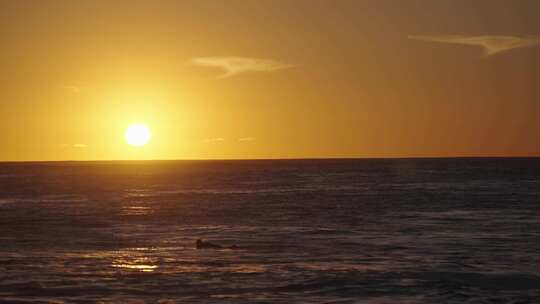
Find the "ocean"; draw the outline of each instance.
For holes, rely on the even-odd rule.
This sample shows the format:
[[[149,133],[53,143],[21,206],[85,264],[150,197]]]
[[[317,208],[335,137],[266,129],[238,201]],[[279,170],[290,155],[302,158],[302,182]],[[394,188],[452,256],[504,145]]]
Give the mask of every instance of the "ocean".
[[[540,303],[540,158],[458,158],[453,159],[364,159],[322,160],[196,161],[83,162],[0,163],[0,303],[453,303]],[[197,238],[225,246],[221,249],[195,249]]]

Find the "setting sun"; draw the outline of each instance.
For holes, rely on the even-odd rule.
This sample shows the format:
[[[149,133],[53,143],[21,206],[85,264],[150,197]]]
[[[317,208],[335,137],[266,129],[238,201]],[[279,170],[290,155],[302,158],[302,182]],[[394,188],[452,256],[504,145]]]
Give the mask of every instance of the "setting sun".
[[[149,129],[144,125],[140,124],[133,124],[129,126],[128,127],[125,132],[125,139],[128,144],[137,147],[143,146],[143,145],[147,144],[151,136]]]

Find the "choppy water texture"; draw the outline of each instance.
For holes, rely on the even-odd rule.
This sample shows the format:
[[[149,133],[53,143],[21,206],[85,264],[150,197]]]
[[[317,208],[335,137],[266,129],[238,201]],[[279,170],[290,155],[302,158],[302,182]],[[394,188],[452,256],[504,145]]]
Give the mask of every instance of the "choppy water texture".
[[[0,302],[21,303],[305,303],[540,303],[540,159],[405,159],[395,160],[220,161],[0,164]],[[193,244],[198,237],[221,244],[242,246],[239,250],[195,250]]]

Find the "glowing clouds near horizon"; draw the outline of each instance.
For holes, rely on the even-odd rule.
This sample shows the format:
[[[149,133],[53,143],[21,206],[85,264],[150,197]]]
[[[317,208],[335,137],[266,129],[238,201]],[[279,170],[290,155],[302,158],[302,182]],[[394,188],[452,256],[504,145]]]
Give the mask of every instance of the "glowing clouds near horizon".
[[[485,56],[490,56],[501,53],[520,48],[524,48],[534,46],[540,44],[540,36],[509,36],[491,35],[477,36],[455,35],[437,35],[433,36],[425,35],[413,35],[408,37],[411,39],[442,43],[467,45],[471,46],[482,47]]]
[[[133,124],[129,125],[125,132],[125,137],[126,143],[132,146],[136,147],[140,147],[145,145],[149,142],[151,135],[150,130],[145,125],[141,124]]]
[[[200,57],[191,59],[190,63],[196,66],[215,68],[223,69],[223,74],[216,77],[217,79],[230,77],[247,72],[272,72],[293,67],[294,65],[284,63],[271,59],[252,58],[246,57],[222,56],[215,56],[211,57]]]

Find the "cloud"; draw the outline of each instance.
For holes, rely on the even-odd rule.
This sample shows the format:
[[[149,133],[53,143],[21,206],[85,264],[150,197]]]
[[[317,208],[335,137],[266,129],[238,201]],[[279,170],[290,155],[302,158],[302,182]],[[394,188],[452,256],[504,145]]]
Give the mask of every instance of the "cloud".
[[[194,58],[190,60],[190,63],[197,66],[216,68],[222,69],[224,73],[216,78],[225,78],[235,76],[242,73],[251,72],[271,72],[293,67],[293,65],[282,63],[274,60],[243,57],[236,57],[217,56],[213,57],[204,57]]]
[[[518,48],[523,48],[533,46],[540,43],[540,37],[530,36],[498,36],[494,35],[478,36],[453,35],[424,36],[421,35],[417,36],[409,36],[410,39],[422,40],[432,42],[478,46],[483,48],[485,56],[495,55],[496,54],[509,51]]]
[[[65,148],[87,148],[88,146],[87,144],[77,143],[73,144],[62,144],[61,146]]]
[[[65,85],[67,86],[63,86],[63,88],[72,92],[73,93],[80,93],[83,88],[84,87],[73,85]]]
[[[209,138],[202,140],[206,143],[217,143],[225,141],[225,139],[221,137],[217,137],[219,138]]]
[[[244,137],[242,138],[238,138],[239,143],[240,142],[246,142],[253,141],[257,140],[253,137]]]

